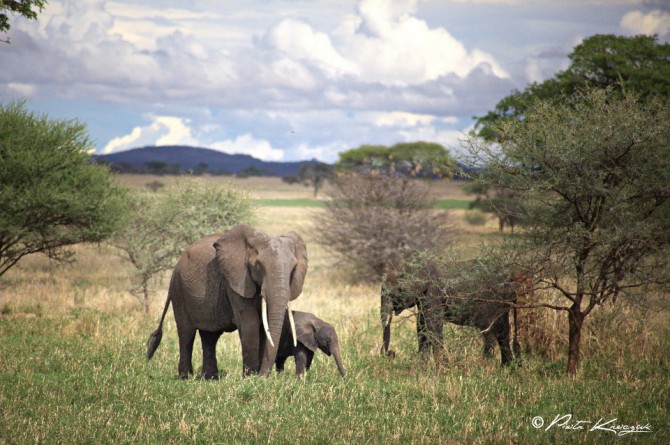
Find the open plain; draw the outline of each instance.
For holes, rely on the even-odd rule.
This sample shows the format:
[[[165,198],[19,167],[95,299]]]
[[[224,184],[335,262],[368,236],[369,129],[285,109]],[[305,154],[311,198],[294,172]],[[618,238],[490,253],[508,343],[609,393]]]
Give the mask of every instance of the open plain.
[[[415,318],[409,311],[394,319],[392,346],[397,352],[395,360],[380,356],[379,282],[351,282],[351,265],[339,261],[319,243],[318,228],[312,225],[313,214],[322,211],[309,188],[288,185],[275,178],[206,178],[202,180],[229,183],[245,190],[259,203],[256,228],[273,235],[295,230],[306,239],[310,266],[303,292],[293,309],[313,312],[337,328],[348,378],[342,380],[332,359],[319,352],[305,379],[295,379],[290,359],[285,374],[242,379],[239,339],[235,333],[222,336],[217,349],[222,378],[217,381],[177,380],[178,341],[171,309],[167,316],[162,345],[150,362],[145,359],[145,341],[156,326],[164,303],[169,273],[156,282],[148,317],[130,292],[130,269],[108,244],[76,246],[76,262],[66,265],[51,263],[43,256],[28,257],[0,279],[0,444],[28,443],[295,444],[429,444],[670,443],[670,326],[667,295],[657,295],[649,308],[629,308],[622,302],[602,309],[590,319],[583,345],[583,361],[577,378],[565,375],[566,316],[547,310],[537,316],[548,339],[543,350],[526,356],[521,367],[500,370],[498,361],[481,358],[481,341],[475,329],[447,326],[448,348],[444,358],[423,362],[416,351]],[[497,222],[490,217],[484,226],[467,226],[462,204],[469,199],[458,182],[441,182],[431,185],[437,199],[453,203],[449,221],[460,229],[454,241],[461,249],[474,251],[489,237],[497,236]],[[170,185],[177,177],[123,176],[121,182],[139,188],[154,180]],[[201,359],[197,338],[193,363],[197,370]]]

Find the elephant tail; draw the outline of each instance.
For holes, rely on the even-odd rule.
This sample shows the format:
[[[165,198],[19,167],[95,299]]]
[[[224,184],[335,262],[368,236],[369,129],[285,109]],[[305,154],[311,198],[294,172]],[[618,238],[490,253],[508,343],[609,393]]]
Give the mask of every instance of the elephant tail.
[[[170,295],[168,292],[168,297],[166,301],[165,305],[159,324],[158,328],[151,334],[147,342],[147,351],[146,356],[147,360],[150,360],[159,346],[161,342],[163,333],[162,332],[162,325],[171,301]]]

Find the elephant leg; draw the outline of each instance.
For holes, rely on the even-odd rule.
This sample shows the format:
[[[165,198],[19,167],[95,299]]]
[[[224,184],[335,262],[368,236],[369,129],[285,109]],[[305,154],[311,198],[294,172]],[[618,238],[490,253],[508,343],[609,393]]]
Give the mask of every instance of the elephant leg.
[[[284,371],[285,367],[285,363],[287,359],[287,357],[283,356],[278,356],[275,363],[276,369],[278,373],[280,373]]]
[[[314,355],[314,351],[308,350],[307,349],[306,355],[307,353],[306,364],[306,370],[309,370],[311,366],[313,359]]]
[[[493,357],[493,352],[495,347],[497,343],[497,338],[495,334],[487,330],[482,336],[483,336],[484,345],[483,350],[483,354],[484,358],[489,359]]]
[[[504,313],[494,324],[495,334],[501,353],[501,365],[504,366],[509,365],[509,363],[513,361],[513,355],[510,346],[510,326],[508,313]]]
[[[261,359],[265,342],[265,337],[260,316],[260,299],[248,299],[239,296],[231,298],[231,301],[242,349],[243,369],[243,376],[247,376],[259,373],[261,366]]]
[[[302,344],[298,343],[298,345],[295,350],[295,354],[294,356],[296,368],[296,376],[302,376],[308,367],[308,361],[311,365],[311,357],[308,358],[308,353],[311,353],[313,357],[313,352],[304,347]]]
[[[219,378],[216,354],[216,344],[222,332],[212,332],[199,330],[202,345],[203,355],[202,378],[205,379],[217,379]]]
[[[179,377],[182,379],[186,379],[193,374],[192,359],[193,346],[196,332],[195,328],[191,326],[186,326],[177,324],[178,332],[180,356],[178,368]]]

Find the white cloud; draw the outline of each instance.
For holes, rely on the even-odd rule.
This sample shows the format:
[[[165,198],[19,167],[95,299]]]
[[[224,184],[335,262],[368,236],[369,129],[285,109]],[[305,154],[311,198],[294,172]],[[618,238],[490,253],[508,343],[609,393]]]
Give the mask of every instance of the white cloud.
[[[479,65],[488,66],[493,76],[506,79],[509,75],[490,54],[478,49],[469,52],[462,43],[455,38],[444,28],[430,28],[427,22],[414,17],[418,0],[362,0],[358,7],[360,23],[354,34],[349,37],[347,44],[350,57],[358,63],[361,80],[393,85],[408,85],[419,84],[452,74],[462,77],[466,76]]]
[[[361,0],[358,5],[358,14],[345,17],[338,28],[330,36],[313,28],[309,23],[295,19],[284,19],[268,31],[261,40],[264,46],[281,52],[283,56],[316,69],[330,79],[335,79],[348,76],[364,83],[378,82],[387,85],[412,85],[419,84],[452,74],[463,78],[478,66],[486,66],[492,76],[506,78],[510,76],[491,55],[476,48],[470,51],[444,28],[430,28],[427,22],[415,17],[418,0]]]
[[[33,95],[36,91],[36,86],[32,84],[25,83],[19,82],[12,82],[7,84],[7,87],[12,91],[18,93],[22,97],[29,97]]]
[[[437,116],[429,114],[420,114],[397,111],[389,113],[380,113],[378,117],[374,120],[377,126],[399,127],[413,127],[419,125],[429,125],[435,121],[438,120],[449,123],[454,123],[455,118],[440,118]]]
[[[330,38],[327,34],[315,30],[308,24],[302,21],[294,19],[284,19],[268,31],[263,40],[267,45],[280,51],[292,58],[299,60],[305,60],[313,63],[330,77],[338,77],[344,74],[352,74],[355,70],[354,65],[340,54],[333,46]]]
[[[108,142],[102,151],[105,154],[142,146],[155,145],[198,145],[198,141],[192,137],[191,130],[186,119],[170,116],[151,116],[152,121],[150,125],[142,127],[138,126],[134,127],[129,134],[115,138]]]
[[[657,34],[664,37],[670,33],[670,13],[659,10],[654,10],[646,14],[639,11],[631,11],[624,15],[620,24],[623,30],[631,35],[642,34],[650,35]]]
[[[284,154],[283,150],[273,148],[271,144],[267,140],[257,139],[251,134],[244,134],[232,140],[219,141],[209,145],[208,147],[232,154],[247,154],[260,159],[268,161],[279,161],[283,159]]]

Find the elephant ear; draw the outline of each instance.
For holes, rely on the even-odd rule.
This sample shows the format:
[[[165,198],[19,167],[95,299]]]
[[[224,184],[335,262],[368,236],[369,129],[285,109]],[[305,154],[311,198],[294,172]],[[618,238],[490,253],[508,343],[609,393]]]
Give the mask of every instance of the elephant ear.
[[[310,351],[314,352],[317,350],[318,346],[317,342],[315,338],[315,331],[314,327],[310,324],[296,323],[296,330],[297,340],[310,350]]]
[[[307,253],[306,246],[302,238],[295,232],[292,231],[287,234],[282,236],[292,239],[294,243],[294,255],[297,261],[297,264],[291,277],[290,288],[290,300],[294,300],[301,294],[308,266]]]
[[[253,247],[249,242],[258,232],[246,225],[238,225],[226,232],[214,243],[217,259],[222,273],[228,282],[233,291],[247,298],[254,298],[257,288],[256,284],[252,278],[248,265],[248,258],[252,253]]]

